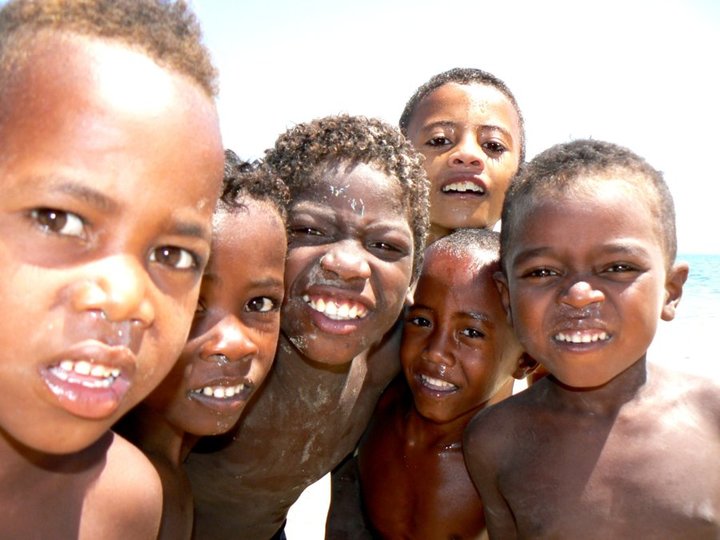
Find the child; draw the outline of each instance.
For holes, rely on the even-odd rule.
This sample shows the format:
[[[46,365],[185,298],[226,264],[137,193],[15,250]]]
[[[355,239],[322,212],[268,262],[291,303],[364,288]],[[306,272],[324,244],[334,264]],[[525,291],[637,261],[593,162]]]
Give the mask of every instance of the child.
[[[493,277],[498,268],[499,242],[497,233],[481,229],[460,229],[428,246],[414,298],[415,303],[406,313],[400,356],[404,374],[383,394],[358,454],[358,461],[363,504],[375,535],[384,538],[479,538],[485,528],[481,501],[468,475],[462,453],[462,433],[475,412],[512,395],[513,378],[523,378],[535,365],[528,362],[508,323]]]
[[[479,69],[456,68],[436,75],[418,89],[408,102],[400,119],[400,129],[425,157],[424,166],[431,184],[430,199],[430,227],[428,243],[458,228],[493,228],[499,220],[505,192],[513,176],[525,157],[525,139],[523,118],[514,96],[503,82],[494,76]]]
[[[223,154],[213,97],[214,71],[200,42],[197,22],[184,5],[149,0],[41,1],[10,1],[0,11],[0,250],[0,293],[7,313],[0,328],[2,346],[0,375],[0,538],[153,538],[157,534],[161,508],[161,487],[156,471],[136,448],[110,432],[111,426],[162,380],[183,348],[197,299],[202,271],[210,249],[212,207],[222,178]]]
[[[269,372],[275,352],[279,330],[287,240],[285,228],[287,189],[281,181],[272,177],[263,167],[257,168],[242,161],[229,149],[226,153],[224,190],[215,212],[212,254],[202,284],[194,325],[180,359],[159,387],[123,420],[120,431],[143,449],[156,467],[163,483],[163,515],[159,537],[170,540],[190,538],[192,527],[192,496],[189,482],[181,464],[199,436],[224,433],[236,423],[249,400]]]
[[[720,392],[715,384],[646,363],[646,352],[656,331],[658,319],[672,320],[688,273],[687,264],[675,263],[676,245],[673,201],[661,174],[630,150],[600,141],[582,140],[555,146],[536,157],[509,189],[503,213],[499,286],[520,342],[550,373],[527,390],[480,413],[470,424],[466,435],[465,454],[470,473],[483,499],[490,538],[717,538],[720,532],[720,468],[716,462],[719,450]]]
[[[336,116],[298,125],[279,138],[266,160],[288,185],[291,197],[288,219],[290,234],[279,345],[274,367],[228,444],[214,452],[191,452],[187,464],[196,504],[196,537],[267,539],[280,534],[288,510],[306,487],[329,472],[354,449],[383,389],[397,372],[398,319],[420,260],[427,224],[427,184],[420,157],[396,129],[378,121],[360,117]]]

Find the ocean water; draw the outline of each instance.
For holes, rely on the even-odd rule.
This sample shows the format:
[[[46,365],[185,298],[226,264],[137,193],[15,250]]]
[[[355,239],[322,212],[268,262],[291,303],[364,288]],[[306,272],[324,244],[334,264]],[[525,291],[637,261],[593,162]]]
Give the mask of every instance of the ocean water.
[[[688,262],[690,267],[690,274],[683,291],[683,295],[674,320],[669,322],[661,321],[654,341],[648,353],[648,360],[679,369],[720,379],[720,358],[712,340],[720,334],[720,254],[703,255],[697,254],[679,254],[677,259]]]

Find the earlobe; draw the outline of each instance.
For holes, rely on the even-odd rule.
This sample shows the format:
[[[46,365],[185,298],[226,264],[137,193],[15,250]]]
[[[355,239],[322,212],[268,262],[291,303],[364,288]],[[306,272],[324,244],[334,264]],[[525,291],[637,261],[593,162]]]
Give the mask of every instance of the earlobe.
[[[498,271],[493,274],[493,278],[500,295],[502,304],[505,311],[508,324],[513,328],[511,309],[510,305],[509,292],[507,284],[507,279],[502,271]]]
[[[687,263],[682,262],[674,264],[668,273],[665,286],[666,291],[665,296],[665,300],[661,314],[661,319],[665,321],[671,321],[675,316],[675,312],[681,298],[683,287],[689,275],[689,267]]]
[[[414,303],[414,294],[416,289],[417,283],[417,279],[415,279],[410,285],[406,293],[405,298],[405,302],[404,307],[411,307]]]

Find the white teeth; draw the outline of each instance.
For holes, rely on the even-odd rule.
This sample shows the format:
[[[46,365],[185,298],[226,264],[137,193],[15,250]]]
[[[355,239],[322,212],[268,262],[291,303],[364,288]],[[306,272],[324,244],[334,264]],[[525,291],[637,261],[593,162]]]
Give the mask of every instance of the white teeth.
[[[443,389],[452,389],[457,388],[452,384],[447,382],[440,379],[433,378],[426,375],[421,375],[421,379],[425,385]]]
[[[245,386],[242,383],[234,386],[208,386],[192,391],[195,393],[204,395],[208,397],[213,397],[217,399],[221,399],[234,397],[236,395],[241,393]]]
[[[347,302],[338,302],[332,299],[325,300],[321,298],[314,300],[308,295],[304,295],[303,300],[314,310],[323,314],[333,320],[350,320],[362,318],[367,314],[367,310],[362,304]]]
[[[75,361],[66,359],[61,361],[59,365],[51,371],[60,379],[75,384],[80,384],[88,388],[108,388],[121,373],[120,368],[112,368],[99,364],[95,364],[86,360]],[[94,379],[87,379],[92,376]]]
[[[592,333],[578,331],[571,333],[559,333],[553,338],[558,341],[577,344],[584,343],[590,343],[600,341],[604,341],[608,339],[608,336],[606,332]]]
[[[469,181],[465,181],[461,182],[457,182],[446,185],[442,189],[443,192],[448,192],[452,191],[459,192],[467,192],[484,193],[484,191],[481,187],[474,183]]]

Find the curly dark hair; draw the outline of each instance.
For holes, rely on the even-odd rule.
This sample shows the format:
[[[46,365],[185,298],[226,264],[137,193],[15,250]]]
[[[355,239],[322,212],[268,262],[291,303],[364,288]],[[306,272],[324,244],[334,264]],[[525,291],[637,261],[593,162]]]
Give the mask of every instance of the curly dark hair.
[[[436,75],[419,87],[408,101],[400,117],[399,126],[402,133],[407,136],[407,130],[411,119],[421,101],[439,87],[449,83],[456,83],[462,85],[476,84],[494,87],[509,99],[518,116],[520,132],[520,163],[524,163],[526,152],[524,118],[514,95],[503,81],[490,73],[476,68],[454,68]]]
[[[233,150],[225,149],[225,158],[224,175],[221,195],[219,201],[219,207],[226,210],[241,207],[248,198],[271,204],[278,212],[285,224],[287,219],[287,209],[289,201],[289,190],[283,181],[278,177],[262,162],[258,160],[251,162],[243,161]]]
[[[672,196],[661,172],[655,169],[645,160],[627,148],[612,143],[589,139],[581,139],[556,145],[540,153],[527,164],[513,180],[506,194],[502,214],[501,245],[501,259],[505,269],[505,256],[513,240],[513,233],[518,230],[518,223],[527,215],[529,210],[543,201],[567,194],[586,193],[593,188],[594,182],[614,178],[620,178],[635,186],[643,195],[653,216],[669,268],[675,260],[677,248],[674,205]]]
[[[44,31],[66,32],[112,40],[140,49],[160,65],[189,77],[200,85],[211,98],[217,94],[217,72],[212,63],[209,52],[203,44],[200,26],[196,17],[184,0],[11,0],[0,11],[0,81],[6,78],[11,66],[25,59],[27,45],[38,37],[38,33]]]
[[[379,120],[362,116],[336,115],[300,124],[290,129],[278,138],[274,147],[266,152],[266,161],[289,186],[291,198],[319,180],[314,173],[322,166],[340,161],[369,164],[398,181],[403,193],[402,207],[406,212],[413,232],[414,248],[413,275],[416,277],[421,265],[425,240],[429,223],[428,212],[429,204],[428,199],[429,183],[422,165],[422,157],[396,128]]]

